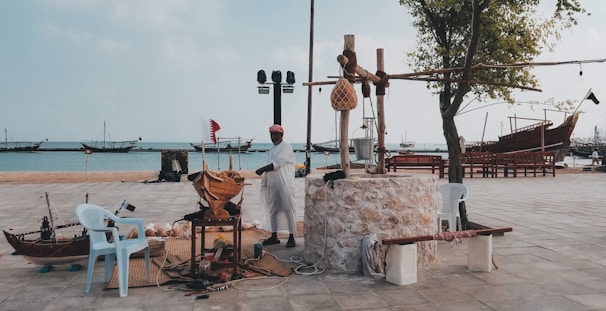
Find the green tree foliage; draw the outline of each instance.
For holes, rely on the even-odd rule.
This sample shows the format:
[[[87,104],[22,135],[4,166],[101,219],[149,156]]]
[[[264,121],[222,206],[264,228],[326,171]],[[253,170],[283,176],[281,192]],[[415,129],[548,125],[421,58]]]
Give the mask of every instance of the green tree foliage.
[[[439,104],[444,134],[448,146],[449,156],[449,182],[462,182],[462,172],[460,162],[461,151],[458,134],[454,118],[466,95],[476,96],[483,100],[500,98],[510,103],[514,101],[512,92],[514,88],[538,88],[538,82],[528,66],[481,67],[481,65],[502,65],[530,62],[543,51],[553,49],[561,31],[577,24],[576,15],[586,13],[577,0],[565,0],[549,1],[554,13],[546,15],[539,10],[546,6],[537,0],[400,0],[400,4],[408,8],[413,18],[412,24],[417,30],[418,45],[407,55],[409,63],[416,72],[433,71],[422,78],[428,81],[427,87],[439,95]]]

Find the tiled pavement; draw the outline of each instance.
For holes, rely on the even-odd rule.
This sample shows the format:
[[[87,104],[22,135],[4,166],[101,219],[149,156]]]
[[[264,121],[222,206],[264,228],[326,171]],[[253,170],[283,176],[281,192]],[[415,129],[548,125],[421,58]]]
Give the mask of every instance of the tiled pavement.
[[[560,174],[556,177],[476,178],[463,180],[470,190],[467,206],[470,220],[491,227],[513,227],[513,232],[493,238],[495,268],[490,273],[467,270],[467,240],[454,247],[446,242],[438,242],[438,263],[418,270],[418,283],[399,287],[380,278],[369,278],[361,275],[329,272],[313,276],[291,275],[283,285],[264,290],[231,289],[211,293],[208,300],[185,299],[182,292],[170,290],[166,287],[130,288],[128,297],[120,299],[116,290],[104,290],[101,264],[96,266],[91,292],[84,294],[85,269],[75,272],[60,266],[47,273],[40,273],[39,268],[27,263],[22,257],[10,255],[13,250],[3,238],[0,244],[0,310],[403,310],[606,310],[606,175],[602,173]],[[171,222],[196,209],[196,193],[189,182],[150,184],[118,182],[114,183],[42,184],[0,184],[0,228],[18,231],[38,228],[41,217],[47,214],[44,192],[48,192],[51,202],[65,222],[74,221],[73,209],[89,193],[89,202],[115,209],[124,198],[138,207],[133,216],[145,218],[147,224]],[[258,180],[252,180],[245,189],[243,205],[246,220],[260,219],[258,199]],[[284,249],[284,243],[265,248],[283,259],[302,254],[304,239],[299,237],[297,248]],[[304,179],[297,179],[298,219],[303,220],[304,202]],[[270,288],[281,280],[259,280],[254,289]]]

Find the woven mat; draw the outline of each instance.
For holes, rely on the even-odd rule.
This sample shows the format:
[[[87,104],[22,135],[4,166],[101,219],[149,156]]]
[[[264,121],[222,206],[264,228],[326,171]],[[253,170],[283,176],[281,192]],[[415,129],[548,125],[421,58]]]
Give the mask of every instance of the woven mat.
[[[150,259],[150,283],[147,282],[145,276],[145,262],[144,258],[131,258],[129,262],[129,288],[153,286],[165,284],[176,280],[164,271],[160,271],[160,266],[164,260],[164,256],[156,257]],[[184,262],[185,268],[189,271],[191,255],[191,240],[187,239],[165,238],[165,248],[168,258],[176,258]],[[247,259],[251,257],[254,243],[270,236],[269,232],[256,228],[242,231],[241,244],[242,250],[241,254],[243,259]],[[214,240],[217,239],[219,234],[223,235],[230,242],[232,237],[232,232],[218,232],[206,232],[206,238],[205,243],[207,248],[212,248]],[[109,282],[108,282],[105,289],[119,289],[116,265]],[[200,253],[200,236],[198,235],[197,240],[196,253]]]

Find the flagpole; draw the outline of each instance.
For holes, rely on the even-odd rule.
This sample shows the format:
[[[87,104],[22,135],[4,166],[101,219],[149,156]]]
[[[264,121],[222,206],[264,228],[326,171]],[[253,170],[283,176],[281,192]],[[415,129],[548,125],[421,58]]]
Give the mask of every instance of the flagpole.
[[[590,88],[587,93],[580,102],[579,104],[573,112],[572,114],[574,115],[577,111],[583,102],[583,101],[587,99],[590,94],[592,93],[592,89]]]

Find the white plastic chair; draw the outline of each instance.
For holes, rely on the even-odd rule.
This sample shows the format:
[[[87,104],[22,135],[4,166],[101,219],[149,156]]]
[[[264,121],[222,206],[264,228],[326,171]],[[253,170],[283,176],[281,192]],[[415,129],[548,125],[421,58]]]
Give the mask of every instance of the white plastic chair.
[[[448,220],[448,231],[452,232],[457,231],[457,226],[462,229],[462,226],[459,211],[459,203],[464,201],[468,198],[469,192],[466,185],[458,183],[447,183],[441,185],[439,189],[442,197],[442,204],[441,209],[438,213],[438,232],[442,232],[442,220]]]
[[[132,253],[142,250],[144,250],[146,272],[147,281],[150,282],[149,257],[149,246],[144,234],[143,225],[143,220],[140,218],[122,218],[115,215],[103,208],[92,204],[81,204],[76,207],[76,213],[78,220],[83,227],[88,230],[90,242],[90,251],[85,292],[88,293],[90,289],[95,262],[100,255],[105,255],[105,276],[104,281],[108,282],[112,273],[114,265],[117,257],[119,289],[120,297],[126,297],[128,290],[129,266],[129,258]],[[119,239],[118,231],[116,227],[107,227],[104,222],[105,218],[111,220],[116,224],[131,224],[137,226],[138,234],[138,239]],[[108,239],[106,232],[111,232],[111,239]]]

